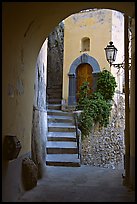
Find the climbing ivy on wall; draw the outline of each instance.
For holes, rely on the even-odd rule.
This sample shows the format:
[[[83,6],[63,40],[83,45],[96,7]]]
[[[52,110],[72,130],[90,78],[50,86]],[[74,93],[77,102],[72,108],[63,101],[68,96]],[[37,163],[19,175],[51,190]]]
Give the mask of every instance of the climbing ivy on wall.
[[[98,122],[101,127],[105,127],[107,126],[109,122],[109,118],[112,106],[112,100],[114,95],[115,89],[117,85],[116,84],[115,77],[109,71],[105,70],[103,70],[103,71],[99,73],[99,77],[97,81],[97,88],[95,92],[94,93],[90,93],[90,91],[89,82],[83,82],[82,86],[80,88],[78,104],[77,108],[83,111],[79,117],[78,119],[79,123],[79,127],[82,133],[82,138],[86,136],[88,136],[91,131],[93,124],[97,124]]]

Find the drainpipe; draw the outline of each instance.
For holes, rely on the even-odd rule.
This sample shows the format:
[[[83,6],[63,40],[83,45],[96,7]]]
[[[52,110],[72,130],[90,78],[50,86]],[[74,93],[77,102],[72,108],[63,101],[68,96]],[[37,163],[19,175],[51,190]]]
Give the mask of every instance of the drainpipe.
[[[125,175],[124,182],[123,184],[128,186],[129,185],[130,169],[130,118],[129,120],[130,116],[129,99],[129,44],[128,27],[128,16],[125,15],[124,20],[124,39],[125,43],[124,41],[125,48],[124,46],[125,60]]]

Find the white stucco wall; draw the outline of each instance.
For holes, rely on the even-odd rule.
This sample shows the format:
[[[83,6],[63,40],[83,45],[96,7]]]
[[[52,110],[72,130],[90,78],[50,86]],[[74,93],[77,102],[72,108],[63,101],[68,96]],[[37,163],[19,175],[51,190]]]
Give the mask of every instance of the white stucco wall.
[[[115,60],[114,64],[118,64],[123,63],[124,59],[124,17],[123,13],[119,12],[115,10],[112,10],[112,39],[114,46],[117,48],[118,52],[117,50],[116,62]],[[112,64],[111,71],[112,73],[115,77],[117,85],[116,89],[116,93],[114,97],[116,104],[122,93],[123,98],[124,96],[123,91],[124,77],[124,70],[123,68],[117,69],[119,68],[115,68]]]

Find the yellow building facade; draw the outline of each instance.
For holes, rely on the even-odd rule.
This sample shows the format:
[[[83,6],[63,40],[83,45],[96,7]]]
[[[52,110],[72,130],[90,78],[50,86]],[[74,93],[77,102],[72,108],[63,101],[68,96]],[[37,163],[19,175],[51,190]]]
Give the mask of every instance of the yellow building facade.
[[[74,105],[76,101],[76,97],[74,92],[77,92],[77,86],[73,88],[77,80],[77,72],[76,74],[77,67],[84,63],[86,64],[90,64],[92,68],[92,73],[97,73],[103,70],[104,68],[111,71],[116,77],[116,71],[111,68],[113,70],[110,70],[110,67],[106,59],[105,53],[104,49],[110,41],[115,41],[113,42],[119,51],[117,60],[121,61],[124,51],[124,27],[123,14],[119,12],[114,10],[104,9],[93,9],[91,10],[87,10],[74,14],[70,16],[64,20],[64,52],[63,75],[63,92],[62,96],[65,104]],[[98,67],[93,68],[95,63]],[[93,83],[95,83],[95,79],[93,79]],[[74,77],[76,80],[71,79]],[[91,64],[88,62],[91,61]]]

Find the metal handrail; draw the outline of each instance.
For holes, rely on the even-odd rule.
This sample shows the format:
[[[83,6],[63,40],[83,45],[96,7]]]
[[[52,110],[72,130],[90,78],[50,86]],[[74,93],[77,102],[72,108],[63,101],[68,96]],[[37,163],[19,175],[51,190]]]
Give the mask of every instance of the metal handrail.
[[[77,147],[78,153],[78,159],[79,157],[81,161],[81,132],[78,127],[78,118],[82,111],[78,110],[80,111],[73,111],[74,121],[75,122],[76,134]]]

